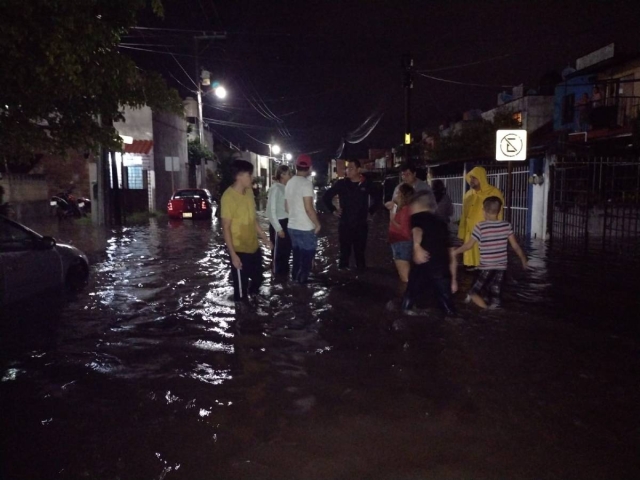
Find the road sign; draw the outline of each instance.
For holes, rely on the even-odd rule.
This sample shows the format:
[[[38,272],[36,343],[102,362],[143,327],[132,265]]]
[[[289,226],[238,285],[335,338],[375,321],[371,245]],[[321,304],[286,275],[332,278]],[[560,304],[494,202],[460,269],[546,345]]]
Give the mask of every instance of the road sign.
[[[179,157],[167,157],[169,156],[165,157],[165,171],[170,172],[179,172],[180,170],[180,161]]]
[[[498,130],[496,133],[496,161],[522,161],[527,159],[527,131],[522,129],[517,130]]]

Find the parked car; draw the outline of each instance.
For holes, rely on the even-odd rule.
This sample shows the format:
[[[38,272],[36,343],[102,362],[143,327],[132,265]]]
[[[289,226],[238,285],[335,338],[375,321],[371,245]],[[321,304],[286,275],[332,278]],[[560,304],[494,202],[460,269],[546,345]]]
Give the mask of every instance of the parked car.
[[[210,192],[206,189],[182,189],[176,191],[168,202],[167,209],[169,218],[176,219],[188,218],[199,219],[211,219],[213,211],[213,202]]]
[[[57,243],[54,238],[41,235],[22,225],[5,217],[0,216],[0,304],[8,304],[34,296],[45,291],[66,289],[72,291],[79,290],[86,283],[89,273],[89,265],[86,255],[73,246]]]

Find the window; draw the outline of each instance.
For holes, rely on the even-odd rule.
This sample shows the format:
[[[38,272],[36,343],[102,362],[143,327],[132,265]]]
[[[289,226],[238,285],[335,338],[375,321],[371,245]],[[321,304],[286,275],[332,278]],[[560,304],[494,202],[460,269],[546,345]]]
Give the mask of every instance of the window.
[[[575,94],[571,94],[563,97],[562,104],[562,124],[571,124],[574,122]]]
[[[4,220],[0,219],[0,251],[4,252],[19,251],[33,248],[36,237],[17,226]]]
[[[522,112],[517,112],[512,115],[513,120],[515,120],[521,127],[522,125]]]
[[[143,183],[142,168],[141,166],[131,166],[127,168],[128,174],[128,189],[143,189],[144,187]]]

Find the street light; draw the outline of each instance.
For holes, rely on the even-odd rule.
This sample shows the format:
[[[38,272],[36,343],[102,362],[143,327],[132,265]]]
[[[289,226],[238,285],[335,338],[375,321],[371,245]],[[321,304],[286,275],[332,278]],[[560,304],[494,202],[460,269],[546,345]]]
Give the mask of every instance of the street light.
[[[281,149],[279,145],[275,144],[270,146],[272,155],[278,155],[281,153]]]
[[[219,85],[215,88],[214,92],[217,98],[218,97],[220,99],[225,99],[227,95],[227,92],[224,86],[220,85]]]
[[[291,161],[293,157],[291,153],[287,153],[285,154],[285,158],[287,161]]]

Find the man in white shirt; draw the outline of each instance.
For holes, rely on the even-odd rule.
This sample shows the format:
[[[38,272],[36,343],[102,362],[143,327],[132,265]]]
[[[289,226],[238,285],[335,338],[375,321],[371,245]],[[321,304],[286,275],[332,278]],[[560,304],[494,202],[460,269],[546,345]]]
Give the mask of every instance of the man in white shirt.
[[[296,159],[296,175],[287,182],[285,189],[285,205],[289,216],[288,229],[292,244],[293,252],[292,279],[302,284],[307,283],[317,247],[317,235],[321,227],[314,206],[314,197],[313,186],[309,178],[312,164],[310,156],[302,154]]]
[[[269,190],[266,210],[270,226],[269,230],[271,242],[275,245],[272,253],[273,263],[273,273],[276,275],[284,275],[288,276],[289,270],[289,261],[292,249],[290,236],[288,233],[288,215],[285,208],[285,186],[291,178],[292,169],[286,165],[281,165],[276,169],[275,181]]]

